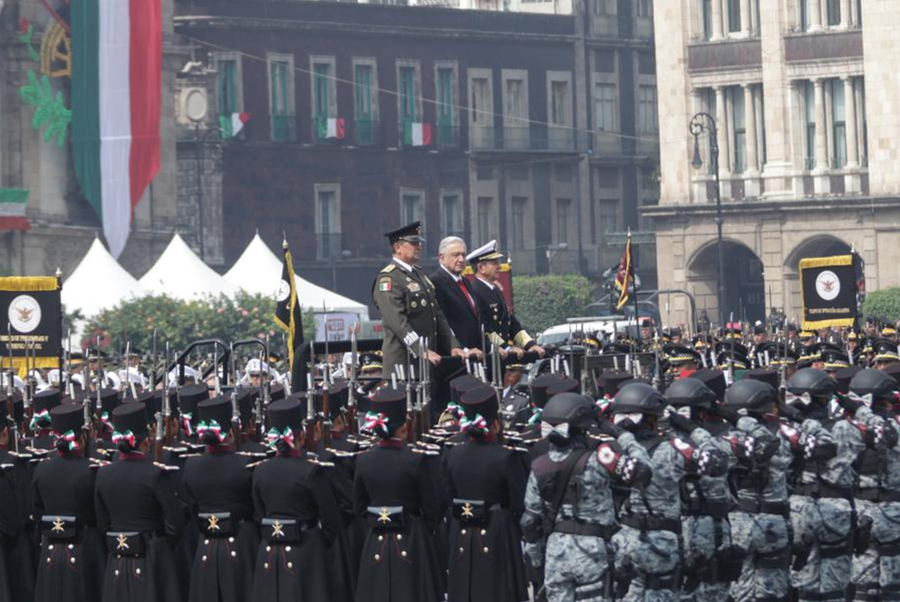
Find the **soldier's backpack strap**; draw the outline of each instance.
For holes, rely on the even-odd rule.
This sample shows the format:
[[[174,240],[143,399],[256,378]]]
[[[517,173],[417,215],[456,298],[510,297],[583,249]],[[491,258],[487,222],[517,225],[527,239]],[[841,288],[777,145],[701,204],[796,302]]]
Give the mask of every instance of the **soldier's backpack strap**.
[[[558,467],[551,465],[556,464],[550,459],[549,452],[537,460],[533,468],[536,478],[540,476],[540,472],[556,472],[552,492],[549,498],[549,508],[543,524],[545,537],[549,536],[554,530],[557,517],[572,477],[576,472],[584,469],[590,456],[594,451],[593,447],[570,454]]]

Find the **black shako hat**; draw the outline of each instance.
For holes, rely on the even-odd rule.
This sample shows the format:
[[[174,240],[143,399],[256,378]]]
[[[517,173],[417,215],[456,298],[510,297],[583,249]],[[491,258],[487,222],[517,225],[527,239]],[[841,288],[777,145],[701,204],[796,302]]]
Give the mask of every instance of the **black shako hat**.
[[[467,419],[474,420],[477,415],[481,415],[489,426],[498,416],[499,407],[496,390],[483,384],[482,386],[468,390],[461,396],[461,404]]]
[[[112,422],[115,430],[121,433],[130,431],[137,437],[147,436],[148,428],[144,403],[132,402],[118,406],[112,413]]]
[[[77,435],[81,430],[84,424],[84,415],[83,406],[76,404],[65,404],[58,405],[50,410],[51,430],[58,434],[62,435],[69,431],[73,431]]]

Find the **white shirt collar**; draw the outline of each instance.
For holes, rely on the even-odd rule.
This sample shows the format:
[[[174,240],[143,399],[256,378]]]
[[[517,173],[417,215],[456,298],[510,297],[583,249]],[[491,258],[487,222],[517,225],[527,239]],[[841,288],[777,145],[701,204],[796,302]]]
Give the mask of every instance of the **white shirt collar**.
[[[450,275],[453,280],[458,283],[460,281],[461,277],[461,276],[455,274],[449,271],[446,267],[441,264],[441,268]]]
[[[404,270],[409,273],[413,273],[413,267],[396,257],[393,257],[393,261],[398,265]]]
[[[495,288],[495,286],[480,277],[478,277],[478,281],[479,280],[489,287],[492,290],[496,289]]]

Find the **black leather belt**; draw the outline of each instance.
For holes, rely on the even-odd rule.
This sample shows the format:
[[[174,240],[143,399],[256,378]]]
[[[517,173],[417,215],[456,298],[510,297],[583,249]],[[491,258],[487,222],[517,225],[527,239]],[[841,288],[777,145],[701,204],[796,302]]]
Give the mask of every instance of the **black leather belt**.
[[[264,518],[261,522],[261,532],[262,538],[271,543],[280,544],[287,544],[299,542],[303,531],[314,529],[318,527],[317,521],[302,520],[293,518],[274,518]]]
[[[479,500],[453,499],[452,506],[453,517],[458,521],[469,524],[484,524],[489,522],[491,512],[500,508],[501,505]]]
[[[220,513],[198,513],[198,521],[200,530],[208,537],[220,537],[233,535],[241,521],[229,512],[222,512]]]
[[[624,525],[643,531],[667,531],[676,534],[681,534],[682,524],[679,519],[672,519],[653,516],[633,515],[621,517],[620,522]]]
[[[774,502],[755,499],[740,498],[738,501],[738,506],[740,510],[748,513],[759,514],[767,514],[776,515],[784,517],[788,513],[789,505],[785,502]]]
[[[78,522],[75,516],[53,516],[45,515],[41,517],[40,526],[42,532],[50,541],[63,541],[76,539],[78,534]]]
[[[408,520],[408,516],[403,506],[371,506],[367,508],[367,519],[369,527],[376,530],[393,530],[402,529],[406,527]]]
[[[553,532],[558,533],[599,537],[608,540],[619,530],[619,526],[614,526],[602,525],[594,523],[588,523],[575,520],[563,520],[557,522],[554,526]]]
[[[144,556],[146,539],[152,538],[152,534],[148,535],[138,531],[112,531],[106,533],[106,538],[107,548],[118,556],[139,557]]]

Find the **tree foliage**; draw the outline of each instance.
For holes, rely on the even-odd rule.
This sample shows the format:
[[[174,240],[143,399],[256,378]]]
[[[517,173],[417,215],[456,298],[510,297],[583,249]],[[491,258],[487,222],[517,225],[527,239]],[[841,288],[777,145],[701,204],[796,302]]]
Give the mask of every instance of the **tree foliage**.
[[[151,349],[154,327],[157,331],[158,349],[161,353],[167,342],[172,350],[181,350],[195,340],[218,338],[226,342],[269,336],[272,350],[282,350],[281,336],[282,330],[274,323],[275,300],[268,296],[241,292],[234,298],[223,296],[191,301],[183,301],[164,295],[149,296],[126,301],[110,310],[105,310],[88,322],[84,330],[82,345],[94,344],[99,335],[103,347],[115,352],[123,350],[128,340],[133,347],[148,353]],[[309,340],[316,329],[312,312],[303,312],[304,339]]]
[[[872,317],[881,319],[892,322],[900,321],[900,287],[892,287],[868,293],[863,305],[863,313],[868,317]]]
[[[515,315],[525,328],[534,335],[556,324],[564,323],[567,318],[584,315],[586,311],[586,306],[593,301],[593,286],[587,278],[579,275],[553,275],[549,276],[513,276],[513,284]]]

